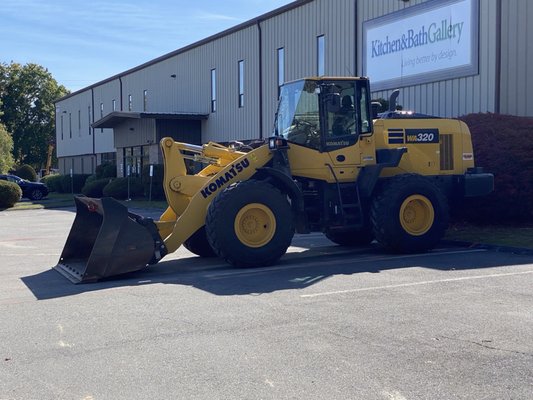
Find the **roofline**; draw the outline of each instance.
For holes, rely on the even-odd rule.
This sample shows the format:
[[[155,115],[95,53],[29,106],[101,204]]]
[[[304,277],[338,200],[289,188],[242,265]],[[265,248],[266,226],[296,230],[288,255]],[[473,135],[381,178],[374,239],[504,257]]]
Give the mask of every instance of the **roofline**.
[[[315,0],[296,0],[290,3],[235,26],[196,42],[151,60],[140,65],[127,70],[81,89],[55,100],[54,104],[72,97],[78,94],[110,82],[158,63],[206,44],[244,29],[258,24],[271,18],[310,3]]]

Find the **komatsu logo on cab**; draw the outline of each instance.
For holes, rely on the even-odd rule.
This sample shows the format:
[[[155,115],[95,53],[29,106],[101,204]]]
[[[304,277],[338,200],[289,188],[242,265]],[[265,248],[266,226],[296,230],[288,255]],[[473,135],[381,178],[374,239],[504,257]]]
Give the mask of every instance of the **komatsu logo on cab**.
[[[250,161],[246,158],[238,163],[232,165],[230,169],[222,175],[217,178],[203,189],[201,191],[202,197],[206,198],[214,193],[222,187],[231,181],[238,175],[250,166]]]

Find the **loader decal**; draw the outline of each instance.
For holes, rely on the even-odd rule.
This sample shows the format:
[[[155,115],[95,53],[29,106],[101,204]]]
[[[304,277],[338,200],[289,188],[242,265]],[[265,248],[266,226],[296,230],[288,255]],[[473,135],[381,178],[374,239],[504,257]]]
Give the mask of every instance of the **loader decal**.
[[[250,162],[247,157],[245,159],[235,164],[233,164],[229,170],[201,190],[201,193],[204,199],[208,197],[217,191],[222,187],[231,181],[243,171],[250,166]]]

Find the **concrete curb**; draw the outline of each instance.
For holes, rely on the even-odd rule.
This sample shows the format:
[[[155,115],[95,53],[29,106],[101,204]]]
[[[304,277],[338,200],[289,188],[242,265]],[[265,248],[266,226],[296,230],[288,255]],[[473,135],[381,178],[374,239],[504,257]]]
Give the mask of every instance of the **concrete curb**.
[[[444,240],[440,243],[476,249],[484,249],[507,253],[511,253],[519,255],[533,255],[533,249],[522,248],[518,247],[507,246],[487,244],[470,242],[466,241],[452,240]]]

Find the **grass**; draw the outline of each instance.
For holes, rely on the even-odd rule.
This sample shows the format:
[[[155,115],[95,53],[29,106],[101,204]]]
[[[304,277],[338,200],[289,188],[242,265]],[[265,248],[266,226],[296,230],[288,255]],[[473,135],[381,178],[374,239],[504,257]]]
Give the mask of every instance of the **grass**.
[[[16,203],[14,207],[8,209],[6,210],[10,211],[37,209],[49,209],[71,207],[75,207],[74,199],[72,194],[66,194],[51,192],[45,199],[34,201],[30,200],[26,200]],[[119,201],[124,205],[129,208],[163,209],[162,210],[167,208],[167,201],[155,201],[149,202],[148,200],[140,199],[135,199],[130,201]]]
[[[478,244],[485,244],[533,249],[533,226],[478,226],[465,223],[451,225],[446,234],[445,239],[452,240],[466,241]]]

